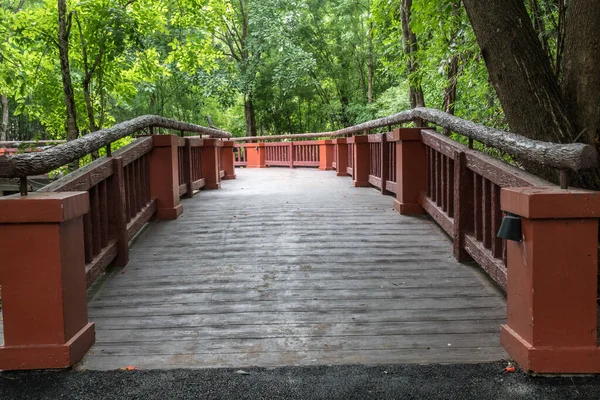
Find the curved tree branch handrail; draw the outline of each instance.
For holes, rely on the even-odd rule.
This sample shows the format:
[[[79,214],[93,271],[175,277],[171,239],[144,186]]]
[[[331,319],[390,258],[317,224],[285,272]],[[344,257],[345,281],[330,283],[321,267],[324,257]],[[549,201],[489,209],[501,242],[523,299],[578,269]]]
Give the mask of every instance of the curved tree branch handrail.
[[[300,138],[304,139],[324,137],[336,137],[354,134],[365,131],[408,122],[421,119],[432,123],[522,159],[526,159],[543,166],[566,170],[576,171],[598,168],[598,153],[594,147],[581,143],[561,144],[546,142],[530,139],[521,135],[491,128],[470,121],[464,120],[439,110],[427,108],[416,108],[387,117],[331,132],[290,135],[233,138],[232,141],[243,141],[274,140]]]
[[[44,174],[85,156],[106,146],[117,140],[131,135],[144,129],[153,127],[179,131],[191,132],[206,135],[215,138],[231,138],[230,133],[216,129],[204,127],[158,116],[148,115],[117,124],[112,127],[92,133],[80,138],[52,148],[40,153],[19,154],[6,157],[0,157],[0,177],[7,178],[13,178]]]

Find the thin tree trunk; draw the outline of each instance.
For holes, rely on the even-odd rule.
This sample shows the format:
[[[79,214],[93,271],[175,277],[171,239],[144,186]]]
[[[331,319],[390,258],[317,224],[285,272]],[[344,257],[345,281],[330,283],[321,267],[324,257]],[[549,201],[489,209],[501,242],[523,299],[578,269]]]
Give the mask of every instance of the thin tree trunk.
[[[77,123],[76,107],[69,63],[69,37],[71,25],[71,17],[67,15],[67,9],[66,0],[58,0],[58,42],[60,62],[61,72],[67,115],[66,125],[67,129],[67,141],[78,139],[79,134]],[[80,162],[76,161],[71,164],[71,169],[77,169]]]
[[[453,55],[447,68],[447,76],[448,80],[446,88],[444,90],[444,111],[449,114],[454,115],[455,113],[456,107],[455,107],[457,91],[457,84],[459,65],[459,59],[458,55]],[[445,129],[443,134],[449,135],[451,131]]]
[[[246,136],[256,136],[257,134],[255,112],[254,105],[252,97],[252,94],[247,94],[244,105],[245,115]]]
[[[368,44],[368,93],[367,97],[368,103],[372,103],[374,100],[373,96],[374,74],[374,56],[373,51],[374,53],[373,42],[373,24],[372,21],[369,25]]]
[[[9,125],[9,109],[8,98],[5,94],[1,94],[0,99],[2,106],[2,124],[0,132],[0,140],[4,141],[8,141]]]
[[[403,40],[403,49],[407,59],[407,71],[409,75],[409,99],[411,108],[421,107],[425,107],[425,101],[420,79],[416,76],[419,69],[418,62],[416,58],[416,53],[418,50],[418,45],[417,38],[410,26],[411,22],[412,8],[412,0],[402,0],[401,11],[402,36]],[[422,121],[415,121],[415,126],[423,126]]]

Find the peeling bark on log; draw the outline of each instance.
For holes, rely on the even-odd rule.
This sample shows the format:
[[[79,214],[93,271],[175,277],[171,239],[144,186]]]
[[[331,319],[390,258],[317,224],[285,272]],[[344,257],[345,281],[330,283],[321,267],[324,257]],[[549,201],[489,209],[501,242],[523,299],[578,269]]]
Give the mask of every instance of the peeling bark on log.
[[[223,131],[182,122],[158,116],[148,115],[133,119],[69,142],[55,147],[40,153],[21,154],[5,157],[0,157],[0,177],[7,178],[21,177],[44,174],[100,149],[117,140],[131,135],[146,128],[155,127],[178,131],[182,131],[208,135],[214,138],[231,138],[231,134]]]
[[[332,132],[291,135],[233,138],[232,141],[247,141],[293,139],[301,138],[305,139],[314,138],[343,136],[362,133],[369,130],[405,123],[421,119],[480,142],[486,145],[545,167],[575,171],[593,169],[598,166],[598,152],[591,146],[579,143],[569,144],[561,144],[538,141],[513,133],[490,128],[485,126],[461,119],[441,111],[428,108],[415,108],[392,116],[367,122],[362,124]]]

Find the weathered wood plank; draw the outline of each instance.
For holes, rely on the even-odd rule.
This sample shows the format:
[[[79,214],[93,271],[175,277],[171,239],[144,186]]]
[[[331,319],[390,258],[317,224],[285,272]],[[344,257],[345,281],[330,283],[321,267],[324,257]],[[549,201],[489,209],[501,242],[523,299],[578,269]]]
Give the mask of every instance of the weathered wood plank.
[[[239,180],[226,182],[221,191],[211,191],[184,202],[185,216],[175,221],[150,223],[131,249],[129,266],[106,282],[90,302],[90,319],[96,323],[98,342],[81,368],[113,369],[132,364],[139,368],[214,367],[257,365],[291,365],[363,362],[469,362],[499,360],[506,356],[498,341],[498,330],[505,317],[504,297],[474,268],[459,264],[453,260],[451,242],[431,219],[424,217],[403,217],[396,214],[389,199],[368,188],[352,189],[349,181],[315,170],[268,169],[239,171]]]

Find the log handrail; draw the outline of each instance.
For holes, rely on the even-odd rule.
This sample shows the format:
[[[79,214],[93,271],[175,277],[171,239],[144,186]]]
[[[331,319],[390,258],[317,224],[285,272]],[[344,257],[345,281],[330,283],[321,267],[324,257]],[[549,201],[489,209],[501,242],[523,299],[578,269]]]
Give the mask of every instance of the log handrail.
[[[560,144],[535,140],[513,133],[492,128],[456,117],[450,114],[435,109],[418,107],[414,109],[405,111],[388,117],[370,121],[354,126],[330,132],[269,136],[233,138],[232,141],[257,141],[264,140],[303,139],[346,136],[384,127],[420,120],[427,121],[512,155],[518,158],[527,160],[543,166],[564,170],[576,171],[598,168],[598,153],[594,147],[582,143]]]
[[[154,115],[142,116],[84,136],[80,138],[52,148],[40,153],[20,154],[0,158],[0,178],[23,178],[28,176],[45,174],[111,144],[113,142],[141,131],[148,128],[161,128],[175,131],[196,133],[209,136],[213,138],[232,138],[230,133],[216,129],[204,127]]]

